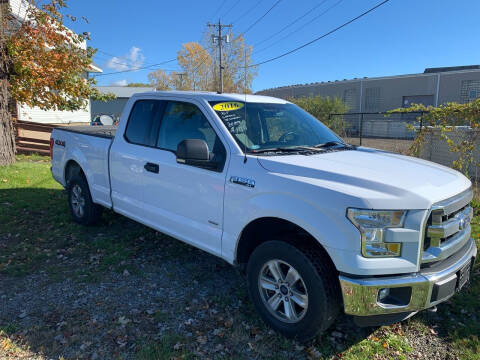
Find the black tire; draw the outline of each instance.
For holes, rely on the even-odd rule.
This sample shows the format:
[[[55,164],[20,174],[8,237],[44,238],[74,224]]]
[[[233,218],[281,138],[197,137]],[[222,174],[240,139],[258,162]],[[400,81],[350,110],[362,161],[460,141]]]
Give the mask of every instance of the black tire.
[[[305,247],[301,250],[287,242],[274,240],[263,243],[256,248],[250,257],[247,267],[247,280],[249,293],[255,307],[264,321],[276,331],[289,338],[294,338],[300,341],[307,341],[329,328],[335,320],[339,312],[341,304],[338,275],[328,259],[325,259],[326,253]],[[267,263],[273,260],[279,260],[290,265],[300,274],[308,299],[308,307],[301,312],[305,315],[296,322],[283,321],[271,313],[264,299],[264,290],[260,290],[259,277],[264,270]],[[283,298],[279,290],[267,290],[271,293],[278,291],[277,296]],[[287,306],[284,301],[278,309],[282,310],[282,306]],[[290,302],[295,306],[290,297]]]
[[[72,176],[68,183],[68,199],[70,212],[74,221],[83,225],[92,225],[98,223],[102,217],[103,207],[93,202],[86,179],[80,173]],[[79,211],[77,206],[75,204],[80,199],[79,196],[83,199],[82,211]]]

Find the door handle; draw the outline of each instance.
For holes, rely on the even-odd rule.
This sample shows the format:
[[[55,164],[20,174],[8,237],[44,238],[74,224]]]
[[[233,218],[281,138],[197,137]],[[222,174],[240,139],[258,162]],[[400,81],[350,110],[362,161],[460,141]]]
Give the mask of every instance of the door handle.
[[[154,163],[147,162],[144,166],[145,170],[154,173],[159,173],[159,165]]]

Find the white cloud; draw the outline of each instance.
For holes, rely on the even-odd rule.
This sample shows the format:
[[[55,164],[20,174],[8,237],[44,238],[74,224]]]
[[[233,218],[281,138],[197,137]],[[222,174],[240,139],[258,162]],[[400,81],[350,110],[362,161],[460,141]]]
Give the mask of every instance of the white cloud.
[[[127,86],[128,84],[127,80],[124,79],[122,80],[115,81],[110,84],[112,86]]]
[[[142,53],[140,48],[133,46],[130,50],[128,54],[120,57],[114,57],[108,60],[105,64],[106,67],[118,71],[131,70],[135,70],[139,68],[143,65],[145,58]]]

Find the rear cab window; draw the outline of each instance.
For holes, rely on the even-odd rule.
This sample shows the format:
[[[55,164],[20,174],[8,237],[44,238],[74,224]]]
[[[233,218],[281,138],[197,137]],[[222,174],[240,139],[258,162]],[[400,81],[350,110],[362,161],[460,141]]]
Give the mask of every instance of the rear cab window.
[[[130,143],[138,145],[154,147],[156,142],[160,120],[163,110],[165,102],[160,100],[139,100],[135,102],[130,114],[124,136],[126,140]]]

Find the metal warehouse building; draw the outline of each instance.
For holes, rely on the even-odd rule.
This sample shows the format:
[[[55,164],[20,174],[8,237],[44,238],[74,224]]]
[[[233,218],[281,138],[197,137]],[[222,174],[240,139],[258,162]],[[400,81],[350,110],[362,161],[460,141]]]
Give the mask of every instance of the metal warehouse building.
[[[308,84],[286,86],[259,91],[258,94],[273,96],[283,98],[314,96],[320,95],[340,98],[348,107],[350,112],[381,112],[401,107],[407,107],[412,103],[436,106],[448,102],[456,102],[463,103],[471,101],[480,96],[480,65],[447,67],[435,68],[427,68],[423,73],[381,77],[369,78],[357,78],[349,80],[319,82]]]

